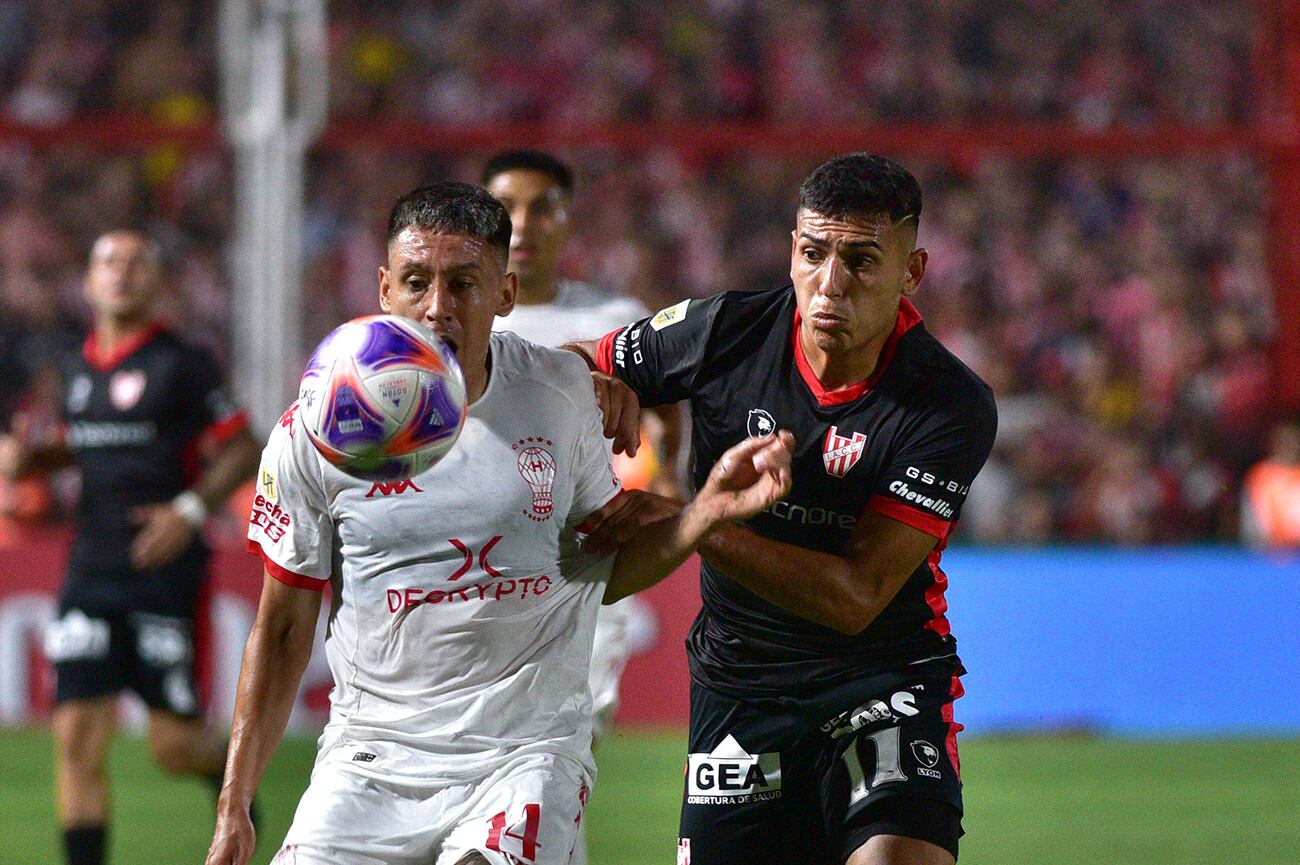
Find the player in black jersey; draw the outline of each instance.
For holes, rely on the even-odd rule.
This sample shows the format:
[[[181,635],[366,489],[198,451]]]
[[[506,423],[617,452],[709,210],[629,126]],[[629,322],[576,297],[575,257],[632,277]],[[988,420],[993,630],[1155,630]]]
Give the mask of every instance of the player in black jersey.
[[[703,605],[687,640],[692,689],[691,727],[678,863],[820,863],[945,865],[955,861],[961,828],[961,790],[952,707],[964,673],[947,620],[940,557],[967,493],[992,448],[997,417],[990,388],[930,335],[910,301],[924,274],[928,253],[916,247],[921,191],[912,175],[889,159],[853,153],[822,164],[802,183],[792,253],[792,286],[683,302],[592,342],[576,346],[596,369],[619,377],[648,405],[691,400],[694,480],[698,485],[725,449],[747,436],[794,434],[793,488],[784,500],[744,523],[718,530],[701,546]]]
[[[46,652],[56,668],[56,705],[52,719],[57,761],[57,802],[69,865],[97,865],[104,859],[107,813],[106,758],[116,719],[116,694],[125,688],[135,691],[149,707],[148,742],[155,760],[170,773],[204,775],[218,787],[226,753],[224,740],[203,724],[194,682],[195,630],[208,553],[199,536],[206,514],[254,473],[260,452],[208,352],[186,343],[154,321],[151,310],[159,282],[159,257],[148,239],[135,231],[116,231],[101,236],[93,246],[84,285],[94,317],[93,329],[80,352],[62,359],[66,437],[59,447],[36,450],[10,435],[0,440],[0,471],[13,476],[74,463],[81,468],[82,486],[75,538],[56,621],[46,635]]]

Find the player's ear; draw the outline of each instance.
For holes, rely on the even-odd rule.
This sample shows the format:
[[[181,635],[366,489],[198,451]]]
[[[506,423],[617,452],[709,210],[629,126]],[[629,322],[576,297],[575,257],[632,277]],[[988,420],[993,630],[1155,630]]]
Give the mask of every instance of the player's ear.
[[[924,274],[928,260],[928,251],[924,248],[919,247],[912,250],[908,255],[902,287],[901,294],[909,297],[917,291]]]
[[[502,280],[501,287],[501,294],[496,312],[496,316],[508,316],[513,309],[517,295],[518,279],[516,274],[512,272],[506,272]]]
[[[388,269],[384,266],[378,267],[379,295],[379,303],[381,310],[385,313],[391,313],[392,308],[389,296],[390,289]]]

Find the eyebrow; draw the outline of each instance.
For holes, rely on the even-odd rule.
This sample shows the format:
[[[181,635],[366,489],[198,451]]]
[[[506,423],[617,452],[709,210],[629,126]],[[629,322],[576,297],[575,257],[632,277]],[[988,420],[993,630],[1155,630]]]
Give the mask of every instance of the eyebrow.
[[[481,264],[476,261],[457,263],[441,268],[428,267],[423,261],[405,261],[400,266],[397,271],[403,275],[421,272],[429,273],[444,272],[453,272],[469,270],[482,270]]]
[[[841,248],[853,250],[872,249],[883,251],[883,246],[875,240],[868,240],[866,241],[846,241],[841,244]],[[805,232],[800,232],[800,238],[821,246],[827,246],[831,245],[830,240],[812,235]]]

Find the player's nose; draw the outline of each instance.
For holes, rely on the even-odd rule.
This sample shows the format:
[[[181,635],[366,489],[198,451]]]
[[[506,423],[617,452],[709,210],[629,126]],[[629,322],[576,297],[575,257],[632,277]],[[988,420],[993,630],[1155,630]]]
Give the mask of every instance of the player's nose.
[[[845,290],[845,283],[848,276],[847,270],[837,256],[832,255],[827,257],[819,271],[817,289],[819,294],[830,297],[837,297],[843,294]]]
[[[431,322],[450,319],[454,308],[454,299],[452,293],[447,285],[441,281],[437,281],[430,288],[430,295],[428,303],[425,309],[425,320]]]
[[[514,231],[514,238],[517,239],[529,222],[529,207],[520,205],[513,208],[509,211],[512,227]]]

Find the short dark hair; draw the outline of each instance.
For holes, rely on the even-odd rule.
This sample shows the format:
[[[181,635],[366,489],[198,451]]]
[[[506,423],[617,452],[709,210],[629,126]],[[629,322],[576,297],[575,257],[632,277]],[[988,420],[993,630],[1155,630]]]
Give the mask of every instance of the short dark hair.
[[[574,187],[573,173],[568,166],[550,154],[536,150],[518,149],[499,153],[490,158],[484,166],[481,181],[486,187],[497,175],[514,170],[532,170],[546,175],[567,194],[572,194]]]
[[[824,216],[840,219],[851,216],[867,217],[886,213],[894,223],[909,217],[919,222],[922,206],[922,193],[916,178],[901,165],[885,157],[865,152],[855,152],[830,159],[813,170],[800,185],[798,207]]]
[[[448,234],[461,234],[482,239],[499,250],[504,261],[508,256],[512,227],[509,215],[501,203],[482,188],[466,183],[446,181],[420,187],[408,193],[397,201],[388,217],[387,242],[391,243],[398,234],[410,227]]]

